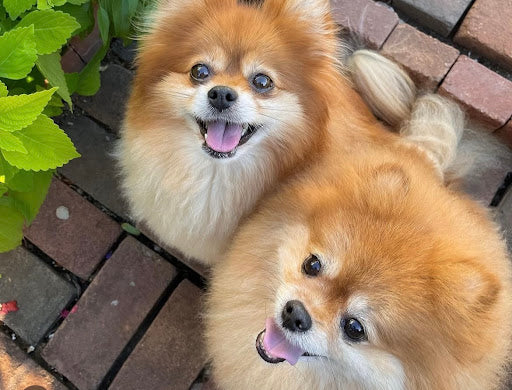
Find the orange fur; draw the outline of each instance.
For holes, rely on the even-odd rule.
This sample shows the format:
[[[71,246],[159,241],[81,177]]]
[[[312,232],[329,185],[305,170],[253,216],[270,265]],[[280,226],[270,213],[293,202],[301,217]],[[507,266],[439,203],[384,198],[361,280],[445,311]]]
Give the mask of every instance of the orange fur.
[[[303,388],[384,389],[498,389],[504,377],[506,363],[511,350],[512,331],[511,272],[506,248],[497,228],[484,209],[464,196],[453,192],[444,187],[425,164],[422,156],[398,143],[391,146],[370,145],[350,155],[339,156],[328,163],[321,163],[285,185],[274,195],[262,202],[260,208],[242,227],[225,262],[215,267],[209,294],[206,334],[215,378],[222,389],[299,389]],[[264,362],[254,348],[255,338],[264,327],[266,317],[274,316],[279,323],[283,302],[293,299],[301,300],[312,317],[315,331],[323,334],[307,345],[328,345],[320,351],[329,358],[302,357],[294,368],[285,362],[274,365]],[[371,332],[368,342],[346,346],[341,336],[340,319],[350,303],[363,297],[365,302],[363,318]],[[323,260],[324,273],[314,279],[301,273],[301,264],[312,252]],[[301,338],[289,332],[291,340],[301,343]],[[390,369],[398,361],[403,372]],[[348,357],[354,350],[359,359]],[[369,366],[371,373],[362,374]]]
[[[261,7],[242,5],[235,0],[200,0],[199,4],[190,0],[163,0],[148,34],[142,38],[137,62],[138,69],[127,111],[118,154],[123,176],[122,184],[134,218],[139,222],[145,222],[162,242],[181,251],[184,255],[211,264],[222,259],[240,220],[251,213],[257,201],[280,181],[304,169],[311,161],[332,152],[341,153],[361,143],[370,142],[382,127],[372,115],[360,97],[340,74],[336,57],[338,48],[337,31],[324,0],[265,1]],[[210,88],[217,85],[227,85],[245,96],[251,107],[239,107],[239,115],[249,116],[264,126],[245,144],[240,146],[233,158],[219,160],[209,157],[202,149],[203,138],[196,123],[190,123],[203,88]],[[249,80],[254,72],[269,73],[276,87],[266,94],[257,93],[250,87]],[[192,66],[203,61],[212,67],[213,75],[205,85],[199,85],[191,80],[189,73]],[[337,117],[343,123],[334,130],[328,125],[332,117]],[[325,12],[311,20],[324,7]]]

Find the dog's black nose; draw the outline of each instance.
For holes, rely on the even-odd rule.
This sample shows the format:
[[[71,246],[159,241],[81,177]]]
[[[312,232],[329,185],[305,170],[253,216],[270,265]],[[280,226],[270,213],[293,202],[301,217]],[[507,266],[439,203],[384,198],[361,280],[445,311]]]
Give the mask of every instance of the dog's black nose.
[[[283,326],[291,331],[296,332],[304,332],[310,329],[312,325],[312,321],[310,316],[303,304],[297,300],[293,300],[287,302],[282,312],[282,316]]]
[[[230,88],[225,86],[217,86],[208,91],[208,96],[210,104],[218,110],[222,111],[230,107],[235,103],[238,98],[237,92]]]

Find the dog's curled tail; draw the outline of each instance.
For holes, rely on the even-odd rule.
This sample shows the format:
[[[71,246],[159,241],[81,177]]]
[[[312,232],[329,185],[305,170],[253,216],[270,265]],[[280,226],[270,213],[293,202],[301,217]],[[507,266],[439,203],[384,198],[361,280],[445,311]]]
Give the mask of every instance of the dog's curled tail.
[[[374,51],[366,50],[356,50],[348,57],[346,64],[355,87],[376,116],[402,135],[424,150],[434,163],[447,182],[464,181],[470,180],[482,187],[497,184],[489,182],[490,173],[499,170],[506,171],[512,167],[512,154],[509,148],[483,130],[467,125],[464,114],[457,104],[437,94],[419,94],[414,83],[408,75],[400,66]]]
[[[417,96],[417,90],[415,84],[404,70],[394,62],[374,51],[368,50],[356,50],[348,57],[347,62],[348,70],[355,87],[376,116],[394,128],[399,127],[404,121],[410,117],[412,108]]]
[[[457,105],[449,100],[436,94],[419,95],[414,83],[404,70],[400,66],[374,51],[364,50],[356,50],[348,59],[348,68],[352,79],[358,91],[377,117],[388,124],[405,138],[425,152],[442,176],[455,159],[458,144],[464,130],[464,115]]]

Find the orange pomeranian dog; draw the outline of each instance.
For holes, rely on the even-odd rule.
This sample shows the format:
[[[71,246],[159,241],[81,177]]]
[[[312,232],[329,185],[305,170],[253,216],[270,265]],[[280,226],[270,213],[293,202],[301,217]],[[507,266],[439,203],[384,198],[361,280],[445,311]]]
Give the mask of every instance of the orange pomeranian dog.
[[[223,257],[241,219],[251,213],[257,201],[279,182],[299,172],[313,162],[326,157],[329,153],[342,154],[369,142],[382,127],[340,72],[340,53],[335,24],[332,20],[328,0],[272,0],[258,1],[222,0],[161,0],[149,23],[148,32],[141,40],[137,72],[118,151],[124,192],[129,202],[132,215],[138,222],[144,222],[163,243],[180,251],[184,256],[212,264]],[[330,124],[333,117],[340,118],[341,124],[334,129]]]
[[[502,385],[512,341],[512,295],[511,267],[503,239],[485,209],[465,196],[447,189],[439,179],[432,161],[397,137],[392,143],[387,138],[362,146],[356,151],[321,160],[262,201],[256,211],[242,226],[225,261],[214,266],[208,300],[206,335],[215,380],[221,389],[455,390],[494,390]],[[435,126],[444,122],[446,129],[459,122],[457,110],[436,96],[426,96],[418,100],[413,110],[413,123]]]

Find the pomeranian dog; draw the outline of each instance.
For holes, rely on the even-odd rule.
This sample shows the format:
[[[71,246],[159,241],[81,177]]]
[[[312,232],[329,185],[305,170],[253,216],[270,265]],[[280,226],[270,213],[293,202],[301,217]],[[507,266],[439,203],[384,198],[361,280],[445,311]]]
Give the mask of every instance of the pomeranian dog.
[[[206,337],[214,378],[220,389],[460,390],[497,390],[503,383],[512,342],[512,274],[505,243],[486,209],[464,195],[448,189],[439,178],[439,167],[444,165],[444,155],[453,155],[457,144],[446,140],[460,138],[463,120],[457,108],[437,96],[424,96],[415,102],[407,131],[415,140],[425,135],[424,151],[410,145],[406,139],[385,134],[356,149],[316,162],[261,202],[252,216],[242,224],[225,261],[214,266],[209,295],[207,299]],[[338,123],[340,130],[345,123],[341,114]]]
[[[142,37],[137,59],[138,69],[128,106],[118,153],[122,176],[122,186],[134,219],[145,224],[161,242],[187,257],[211,264],[222,258],[241,219],[251,213],[259,199],[281,181],[297,173],[314,162],[334,154],[342,154],[369,142],[382,127],[350,84],[342,75],[340,42],[337,37],[337,28],[331,17],[329,0],[276,0],[254,1],[228,0],[161,0],[148,24],[147,33]],[[329,124],[335,116],[339,120],[336,129]]]

